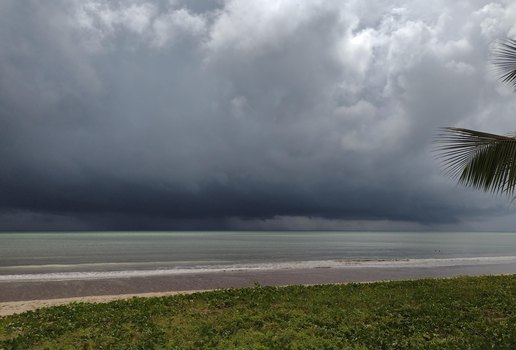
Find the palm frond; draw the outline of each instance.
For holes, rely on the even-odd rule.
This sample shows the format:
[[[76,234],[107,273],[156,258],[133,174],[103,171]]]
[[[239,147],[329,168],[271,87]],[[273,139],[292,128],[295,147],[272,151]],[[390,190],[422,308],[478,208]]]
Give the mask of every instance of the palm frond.
[[[490,192],[512,195],[516,187],[516,137],[491,134],[467,129],[446,127],[437,136],[435,150],[440,158],[447,173],[464,185]]]
[[[499,44],[492,50],[493,56],[492,61],[499,75],[500,81],[507,83],[516,89],[516,40],[511,39],[507,39]]]

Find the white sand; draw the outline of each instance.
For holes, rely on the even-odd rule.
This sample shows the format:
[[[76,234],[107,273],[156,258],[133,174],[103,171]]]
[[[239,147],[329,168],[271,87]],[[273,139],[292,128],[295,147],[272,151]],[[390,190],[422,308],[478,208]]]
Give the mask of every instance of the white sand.
[[[80,297],[42,300],[16,301],[14,302],[4,302],[0,303],[0,316],[5,316],[19,313],[44,307],[48,307],[67,304],[75,302],[98,303],[104,303],[116,300],[127,299],[135,297],[157,297],[181,294],[189,294],[208,291],[206,290],[195,291],[182,291],[160,292],[149,293],[131,294],[110,295],[94,296]]]

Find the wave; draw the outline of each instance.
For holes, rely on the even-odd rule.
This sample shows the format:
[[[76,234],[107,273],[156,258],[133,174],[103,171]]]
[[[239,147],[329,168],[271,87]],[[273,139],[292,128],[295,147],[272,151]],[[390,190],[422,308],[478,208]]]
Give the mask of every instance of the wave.
[[[359,268],[372,267],[377,268],[400,267],[435,267],[458,266],[469,266],[491,264],[516,264],[516,256],[504,256],[500,257],[471,257],[449,258],[409,259],[349,259],[283,262],[267,263],[220,265],[212,265],[185,267],[113,271],[79,271],[21,274],[0,275],[0,282],[50,281],[111,279],[192,274],[217,273],[236,271],[261,271],[330,268]]]

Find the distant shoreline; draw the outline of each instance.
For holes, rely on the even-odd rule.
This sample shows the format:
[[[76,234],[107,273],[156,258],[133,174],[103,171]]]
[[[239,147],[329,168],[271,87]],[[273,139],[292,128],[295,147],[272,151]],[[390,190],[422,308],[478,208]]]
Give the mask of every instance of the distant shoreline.
[[[121,278],[84,279],[74,280],[46,280],[4,281],[0,283],[0,316],[43,307],[76,301],[95,302],[102,302],[135,296],[153,296],[227,288],[251,287],[256,284],[267,286],[278,286],[300,284],[320,284],[379,281],[386,280],[401,280],[427,278],[439,278],[461,276],[516,274],[516,261],[511,257],[499,257],[497,261],[488,262],[476,259],[458,261],[454,264],[419,266],[402,261],[398,264],[372,266],[371,264],[353,266],[298,268],[212,271],[191,273],[136,276]]]

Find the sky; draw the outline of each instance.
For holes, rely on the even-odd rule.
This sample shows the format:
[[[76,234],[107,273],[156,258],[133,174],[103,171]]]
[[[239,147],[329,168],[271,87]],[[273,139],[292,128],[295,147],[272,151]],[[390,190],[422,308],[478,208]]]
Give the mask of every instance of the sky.
[[[509,199],[462,187],[446,176],[432,149],[440,126],[455,126],[505,134],[516,130],[516,93],[498,81],[489,58],[496,41],[516,37],[516,5],[515,1],[337,0],[221,0],[121,1],[71,0],[33,1],[1,0],[0,9],[0,230],[186,230],[190,229],[245,230],[289,229],[386,230],[516,230],[516,205]]]

